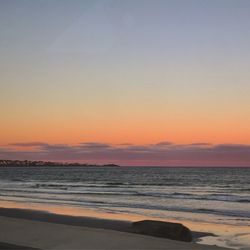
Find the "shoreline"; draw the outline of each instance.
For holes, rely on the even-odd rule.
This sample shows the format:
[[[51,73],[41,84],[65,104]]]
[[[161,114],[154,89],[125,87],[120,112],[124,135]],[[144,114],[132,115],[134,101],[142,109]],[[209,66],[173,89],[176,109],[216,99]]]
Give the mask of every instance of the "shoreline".
[[[12,220],[21,222],[25,230],[25,224],[36,223],[36,227],[46,224],[49,231],[52,225],[56,225],[59,227],[76,228],[80,229],[81,228],[93,230],[102,230],[105,232],[118,232],[130,235],[141,238],[142,237],[147,239],[152,238],[156,240],[159,244],[159,249],[161,249],[162,244],[165,244],[164,241],[174,242],[174,249],[183,249],[183,245],[188,249],[207,249],[208,246],[201,244],[196,244],[204,237],[211,237],[212,234],[199,231],[191,231],[195,240],[191,243],[187,243],[179,241],[173,241],[168,239],[155,237],[136,234],[129,231],[129,227],[134,220],[125,220],[111,219],[112,215],[110,218],[104,218],[96,216],[70,215],[65,214],[61,214],[49,211],[34,209],[34,206],[29,209],[13,207],[21,204],[12,203],[12,209],[10,203],[8,208],[6,202],[4,208],[0,201],[0,224],[4,224],[2,220],[6,217],[10,221]],[[13,244],[22,245],[33,248],[40,248],[39,246],[22,244],[26,242],[6,242],[0,239],[0,242]],[[223,249],[218,247],[212,246],[208,249]],[[11,249],[17,249],[15,248],[8,248]],[[89,215],[87,211],[86,215]]]
[[[77,217],[73,216],[52,214],[47,212],[12,208],[0,208],[0,229],[2,233],[0,236],[0,249],[119,249],[159,249],[188,250],[195,249],[200,250],[211,249],[218,250],[227,248],[222,248],[215,246],[209,246],[193,243],[178,241],[132,233],[126,230],[131,222],[113,220],[97,218],[81,217]]]
[[[97,228],[113,230],[132,233],[129,227],[132,225],[132,221],[127,221],[123,220],[99,218],[95,217],[79,216],[65,215],[57,214],[39,210],[24,209],[16,208],[4,208],[0,207],[0,216],[21,219],[38,221],[43,222],[55,223],[60,224],[75,226],[84,226],[93,228]],[[193,242],[199,241],[201,237],[211,236],[215,236],[214,234],[206,232],[191,231],[193,238]]]
[[[164,220],[159,218],[142,216],[131,214],[117,214],[97,211],[89,209],[77,207],[62,206],[42,204],[0,201],[0,216],[16,219],[46,223],[51,223],[76,227],[86,227],[95,229],[110,230],[124,232],[129,232],[128,229],[132,222],[147,219],[165,221],[170,222],[181,223],[186,226],[192,231],[193,237],[193,242],[197,245],[201,246],[208,245],[212,246],[216,245],[221,247],[225,247],[233,249],[245,249],[250,246],[239,241],[243,239],[248,243],[250,238],[250,229],[245,227],[216,224],[188,221],[179,221],[168,218]]]
[[[215,246],[200,245],[195,243],[190,243],[149,236],[106,229],[94,228],[83,226],[74,226],[62,224],[15,218],[0,216],[0,229],[2,233],[0,235],[0,245],[11,247],[6,249],[44,249],[42,250],[51,249],[70,249],[115,250],[152,249],[191,250],[223,250],[228,248],[222,248]]]

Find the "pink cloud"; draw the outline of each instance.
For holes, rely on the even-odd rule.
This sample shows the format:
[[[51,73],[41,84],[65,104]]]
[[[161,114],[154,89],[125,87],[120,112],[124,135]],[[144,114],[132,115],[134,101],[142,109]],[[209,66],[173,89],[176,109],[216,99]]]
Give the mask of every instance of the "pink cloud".
[[[122,165],[127,165],[136,166],[140,165],[149,166],[250,166],[250,145],[238,144],[217,144],[215,145],[207,143],[177,144],[169,142],[161,142],[157,144],[144,145],[122,144],[116,145],[94,142],[86,142],[75,145],[59,144],[51,144],[40,142],[30,142],[26,143],[17,143],[8,145],[8,147],[0,147],[0,158],[5,159],[51,160],[56,161],[72,161],[94,163],[114,163]],[[22,148],[17,148],[17,146]]]

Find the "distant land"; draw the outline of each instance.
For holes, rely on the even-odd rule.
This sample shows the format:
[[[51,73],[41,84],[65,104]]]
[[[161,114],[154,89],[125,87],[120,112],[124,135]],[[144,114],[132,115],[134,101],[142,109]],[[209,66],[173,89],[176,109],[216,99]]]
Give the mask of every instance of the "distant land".
[[[119,167],[119,165],[113,164],[108,164],[100,165],[96,164],[80,163],[59,162],[47,161],[38,161],[20,160],[1,160],[0,158],[0,167],[41,167],[48,166],[52,167],[63,166],[72,167],[76,166],[80,166],[87,167],[85,166],[96,167]]]

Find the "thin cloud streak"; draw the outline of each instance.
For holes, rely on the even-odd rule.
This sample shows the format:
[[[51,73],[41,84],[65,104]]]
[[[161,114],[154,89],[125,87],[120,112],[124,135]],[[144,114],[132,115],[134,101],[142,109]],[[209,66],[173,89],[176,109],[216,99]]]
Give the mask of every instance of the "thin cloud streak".
[[[76,145],[58,144],[50,144],[42,142],[30,142],[26,143],[19,143],[9,144],[8,146],[0,147],[0,158],[5,159],[18,159],[41,160],[66,161],[72,161],[92,163],[114,163],[122,165],[135,166],[139,165],[150,166],[154,165],[155,166],[250,166],[250,145],[240,144],[217,144],[203,143],[181,144],[176,144],[169,142],[160,142],[156,144],[141,145],[125,144],[112,144],[93,142],[84,142]]]

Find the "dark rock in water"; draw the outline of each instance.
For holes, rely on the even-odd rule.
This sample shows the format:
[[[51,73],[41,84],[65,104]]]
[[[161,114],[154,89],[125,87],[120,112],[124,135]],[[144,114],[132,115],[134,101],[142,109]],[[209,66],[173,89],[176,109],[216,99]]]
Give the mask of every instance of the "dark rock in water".
[[[169,239],[190,242],[192,241],[192,236],[191,232],[188,228],[183,225],[179,223],[174,223],[158,221],[148,220],[142,220],[144,221],[140,221],[132,223],[132,229],[131,231],[135,233],[142,234],[159,237],[167,238]]]

